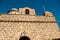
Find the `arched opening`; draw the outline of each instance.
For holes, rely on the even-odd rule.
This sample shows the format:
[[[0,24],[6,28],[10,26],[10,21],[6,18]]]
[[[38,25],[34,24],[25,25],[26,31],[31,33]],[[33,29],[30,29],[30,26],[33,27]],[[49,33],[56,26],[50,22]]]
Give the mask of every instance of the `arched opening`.
[[[22,36],[19,40],[30,40],[30,38],[26,36]]]
[[[29,14],[29,10],[27,8],[25,11],[26,14]]]

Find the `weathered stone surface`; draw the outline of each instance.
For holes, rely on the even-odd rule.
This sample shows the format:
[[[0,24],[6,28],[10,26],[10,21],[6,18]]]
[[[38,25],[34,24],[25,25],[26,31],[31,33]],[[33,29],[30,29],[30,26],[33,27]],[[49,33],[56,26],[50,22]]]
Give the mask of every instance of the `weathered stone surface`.
[[[11,40],[14,39],[14,40],[17,39],[17,40],[21,37],[19,36],[22,36],[21,32],[22,34],[25,30],[26,34],[24,34],[32,39],[30,40],[35,40],[39,39],[37,40],[42,39],[50,39],[59,37],[60,35],[58,35],[58,29],[56,25],[58,24],[54,23],[35,23],[23,22],[0,22],[0,36],[1,34],[0,38],[2,37],[3,40],[6,39],[6,40],[11,39]],[[24,36],[24,35],[23,34],[23,36]],[[1,40],[2,39],[0,39],[0,40]]]
[[[56,38],[60,38],[60,33],[58,27],[58,26],[54,17],[52,16],[43,16],[29,15],[24,15],[20,14],[22,15],[18,14],[13,14],[15,15],[9,14],[3,14],[1,15],[0,16],[0,40],[19,40],[21,36],[26,36],[30,38],[30,40],[51,40]]]
[[[0,15],[0,20],[3,21],[37,21],[42,22],[40,21],[47,22],[56,22],[55,18],[53,17],[40,16],[36,16],[28,15],[19,15],[15,14],[17,15],[12,15],[8,14],[6,15],[5,13],[4,15]]]

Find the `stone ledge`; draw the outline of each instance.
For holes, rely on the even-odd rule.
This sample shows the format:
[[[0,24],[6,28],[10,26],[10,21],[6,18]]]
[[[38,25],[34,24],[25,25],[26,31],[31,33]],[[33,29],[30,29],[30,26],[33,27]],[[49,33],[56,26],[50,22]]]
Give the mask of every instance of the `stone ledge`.
[[[57,22],[49,21],[51,22],[45,21],[8,21],[0,20],[0,22],[25,22],[29,23],[27,22],[32,23],[55,23]]]

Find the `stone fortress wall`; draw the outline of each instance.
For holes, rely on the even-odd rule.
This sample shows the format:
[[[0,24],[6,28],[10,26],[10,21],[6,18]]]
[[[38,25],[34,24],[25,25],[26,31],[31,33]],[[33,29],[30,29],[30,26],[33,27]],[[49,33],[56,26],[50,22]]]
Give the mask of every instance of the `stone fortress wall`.
[[[44,14],[45,15],[39,16],[35,15],[35,13],[34,9],[32,9],[27,7],[25,8],[18,9],[21,11],[17,11],[17,9],[12,10],[8,11],[8,14],[1,14],[0,17],[0,40],[19,40],[21,36],[26,36],[30,38],[30,40],[52,40],[58,38],[60,38],[60,34],[57,23],[54,16],[53,17],[52,13],[46,11]],[[29,14],[26,14],[24,13],[27,8],[29,11],[30,9]]]

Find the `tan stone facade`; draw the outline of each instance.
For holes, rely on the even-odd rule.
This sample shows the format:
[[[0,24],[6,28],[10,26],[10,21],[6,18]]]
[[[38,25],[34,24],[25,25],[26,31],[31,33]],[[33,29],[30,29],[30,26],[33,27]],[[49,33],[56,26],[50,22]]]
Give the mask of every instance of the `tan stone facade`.
[[[57,23],[55,19],[51,13],[49,12],[45,12],[45,14],[41,16],[39,16],[35,15],[35,10],[27,7],[23,8],[19,8],[19,10],[15,9],[8,11],[8,14],[1,14],[0,17],[0,40],[19,40],[21,37],[26,36],[30,38],[30,40],[51,40],[60,38],[60,34]],[[26,12],[29,14],[26,14],[25,10],[28,9],[29,12]]]

